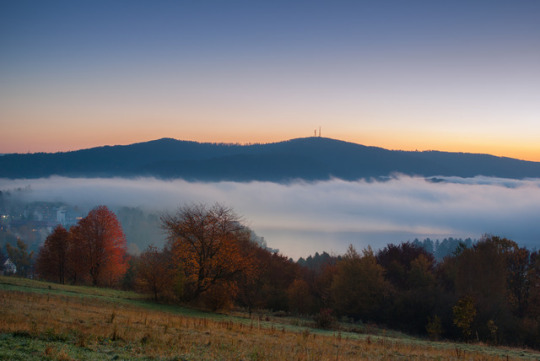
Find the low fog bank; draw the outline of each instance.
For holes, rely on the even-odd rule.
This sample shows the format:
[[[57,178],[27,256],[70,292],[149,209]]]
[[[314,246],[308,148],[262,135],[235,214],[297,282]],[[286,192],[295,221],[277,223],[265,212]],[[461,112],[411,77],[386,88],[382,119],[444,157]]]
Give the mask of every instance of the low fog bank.
[[[264,237],[270,247],[277,248],[285,255],[296,258],[324,251],[341,254],[350,243],[360,249],[371,245],[375,250],[389,244],[420,238],[442,239],[446,237],[463,238],[478,238],[487,233],[507,237],[533,250],[540,245],[540,179],[516,180],[482,177],[464,179],[451,177],[426,179],[402,176],[383,182],[352,181],[334,180],[311,183],[299,182],[288,184],[264,182],[238,183],[234,182],[196,183],[179,180],[167,181],[150,178],[134,179],[94,179],[54,177],[45,179],[15,180],[0,179],[0,191],[28,188],[26,192],[19,192],[26,202],[39,201],[63,202],[89,209],[102,203],[113,209],[132,206],[153,215],[174,211],[178,206],[188,203],[220,203],[232,207],[258,235]],[[163,239],[144,242],[159,244]],[[148,234],[160,234],[158,228]]]

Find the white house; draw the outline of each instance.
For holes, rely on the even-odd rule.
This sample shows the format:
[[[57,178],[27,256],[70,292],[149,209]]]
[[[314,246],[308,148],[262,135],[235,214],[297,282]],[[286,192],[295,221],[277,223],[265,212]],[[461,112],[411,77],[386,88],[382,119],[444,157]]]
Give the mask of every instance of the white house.
[[[6,275],[15,274],[17,271],[16,265],[8,258],[4,263],[3,266],[3,274]]]

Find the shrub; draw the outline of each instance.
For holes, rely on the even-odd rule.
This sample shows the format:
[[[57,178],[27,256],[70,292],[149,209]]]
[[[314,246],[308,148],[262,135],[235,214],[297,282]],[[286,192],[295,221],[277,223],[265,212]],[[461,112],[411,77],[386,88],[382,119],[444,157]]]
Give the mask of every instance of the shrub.
[[[335,318],[332,314],[332,310],[330,309],[322,309],[314,318],[316,325],[317,328],[328,329],[332,328],[335,322]]]

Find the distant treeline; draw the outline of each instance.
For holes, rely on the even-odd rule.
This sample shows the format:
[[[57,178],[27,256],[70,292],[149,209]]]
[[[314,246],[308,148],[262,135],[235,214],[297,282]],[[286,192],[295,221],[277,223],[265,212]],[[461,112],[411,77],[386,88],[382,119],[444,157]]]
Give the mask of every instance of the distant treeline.
[[[437,239],[434,241],[429,238],[420,241],[417,237],[412,243],[414,246],[422,248],[426,251],[434,256],[437,262],[442,261],[446,256],[450,256],[457,250],[464,246],[468,248],[472,247],[477,241],[470,238],[463,239],[448,237],[450,238],[445,238],[441,241]],[[313,255],[311,255],[304,259],[303,256],[297,260],[298,264],[311,270],[316,270],[321,268],[325,264],[331,261],[340,260],[341,256],[334,257],[326,252],[320,254],[317,252]]]
[[[266,247],[264,242],[243,225],[231,209],[221,206],[192,205],[180,208],[176,213],[162,216],[160,221],[169,236],[164,248],[149,247],[138,256],[129,256],[125,249],[125,240],[115,216],[105,207],[97,207],[69,231],[58,227],[48,238],[38,254],[34,275],[39,278],[59,282],[110,286],[136,290],[151,295],[156,302],[183,303],[214,310],[240,307],[251,313],[261,310],[312,317],[318,326],[324,328],[338,328],[338,322],[346,320],[355,324],[374,324],[436,339],[451,339],[540,348],[540,253],[521,247],[513,240],[487,235],[476,242],[449,238],[440,242],[428,240],[390,244],[376,252],[369,248],[359,251],[351,245],[345,254],[337,256],[324,252],[296,262]],[[9,248],[9,256],[16,264],[32,258],[21,240],[18,249]],[[91,250],[93,257],[80,257]],[[439,262],[435,257],[445,253]]]
[[[416,239],[412,242],[415,246],[420,246],[429,253],[433,255],[438,262],[442,261],[446,257],[452,255],[459,249],[463,247],[467,248],[471,248],[477,241],[470,238],[462,239],[460,238],[458,239],[450,237],[451,238],[445,238],[441,241],[437,240],[434,241],[429,238],[424,239],[422,242]]]

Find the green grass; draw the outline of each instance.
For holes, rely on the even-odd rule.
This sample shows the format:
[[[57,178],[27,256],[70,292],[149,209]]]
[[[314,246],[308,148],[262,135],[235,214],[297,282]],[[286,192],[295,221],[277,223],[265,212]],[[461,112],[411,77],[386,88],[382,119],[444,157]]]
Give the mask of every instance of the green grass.
[[[170,312],[187,316],[220,318],[219,314],[209,313],[194,309],[173,305],[161,304],[151,301],[149,296],[131,291],[126,291],[114,289],[86,286],[64,285],[55,283],[8,276],[0,276],[0,290],[27,292],[85,298],[94,298],[105,301],[128,304],[141,307],[150,310]]]
[[[113,289],[83,286],[65,285],[49,282],[9,276],[0,276],[0,289],[25,291],[26,290],[31,292],[70,295],[82,297],[88,297],[88,296],[114,300],[141,300],[146,298],[146,296],[130,291],[125,291]]]
[[[85,304],[99,303],[112,310],[123,305],[145,312],[163,314],[165,319],[171,314],[192,319],[202,319],[222,324],[218,327],[226,327],[227,322],[244,328],[267,329],[270,335],[281,334],[291,337],[314,337],[318,335],[328,339],[351,340],[347,342],[375,343],[390,347],[417,347],[435,350],[444,350],[455,355],[457,359],[466,354],[479,354],[485,357],[534,360],[540,360],[540,353],[528,350],[493,347],[477,344],[465,344],[446,342],[433,342],[409,336],[398,332],[385,330],[363,325],[341,324],[340,331],[314,329],[312,320],[289,317],[274,317],[266,314],[261,317],[250,318],[247,314],[239,312],[228,314],[212,313],[175,305],[167,305],[150,302],[148,296],[126,291],[81,286],[63,285],[13,277],[0,276],[0,291],[27,294],[30,299],[32,294],[37,294],[48,303],[49,296],[60,297],[70,303],[79,299],[83,309]],[[107,338],[95,338],[92,348],[77,346],[77,335],[60,333],[41,327],[41,332],[18,331],[0,334],[0,360],[73,360],[156,359],[149,356],[141,348],[140,342],[134,343],[130,341],[119,343]],[[205,352],[203,348],[191,358],[188,353],[181,356],[186,360],[196,360]],[[407,358],[396,353],[392,359]],[[105,327],[111,327],[112,322],[104,322]],[[157,359],[170,360],[183,358],[166,358]],[[358,332],[345,332],[353,329]],[[81,324],[88,321],[80,319]]]
[[[121,348],[117,348],[109,347],[105,344],[97,350],[93,350],[88,348],[75,346],[75,344],[64,340],[50,340],[33,337],[27,334],[0,334],[0,360],[24,361],[59,360],[106,360],[129,359],[131,354],[127,351]],[[142,360],[151,358],[139,358]]]
[[[295,317],[275,317],[270,313],[255,313],[253,317],[258,319],[250,318],[247,313],[237,312],[227,314],[204,311],[192,308],[175,305],[157,303],[152,301],[150,296],[134,292],[104,288],[85,286],[64,285],[55,283],[9,276],[0,276],[0,290],[5,290],[87,298],[90,297],[109,302],[127,304],[153,311],[165,312],[184,316],[210,319],[214,321],[229,321],[249,325],[255,322],[258,327],[283,329],[294,332],[303,332],[308,329],[313,334],[332,335],[337,331],[318,329],[314,327],[314,322],[310,319]],[[346,328],[358,330],[355,332],[342,332],[343,337],[364,338],[369,336],[376,341],[378,337],[393,338],[403,340],[414,340],[414,338],[397,331],[380,329],[372,326],[347,324]]]
[[[127,291],[104,288],[85,286],[64,285],[55,283],[8,276],[0,276],[0,290],[27,292],[87,298],[90,297],[111,302],[128,304],[144,308],[148,310],[166,312],[190,317],[207,318],[216,321],[232,320],[236,322],[248,324],[252,321],[247,314],[243,313],[225,314],[221,313],[209,312],[192,308],[176,305],[157,303],[151,300],[150,295],[145,295],[131,291]],[[301,331],[305,329],[307,320],[303,320],[278,317],[280,318],[272,317],[273,320],[278,320],[281,326],[292,330]],[[257,322],[259,326],[266,327],[272,327],[276,325],[276,322],[268,321],[264,320],[270,316],[264,315],[262,320]],[[329,331],[321,330],[316,330],[316,332],[325,333]]]

